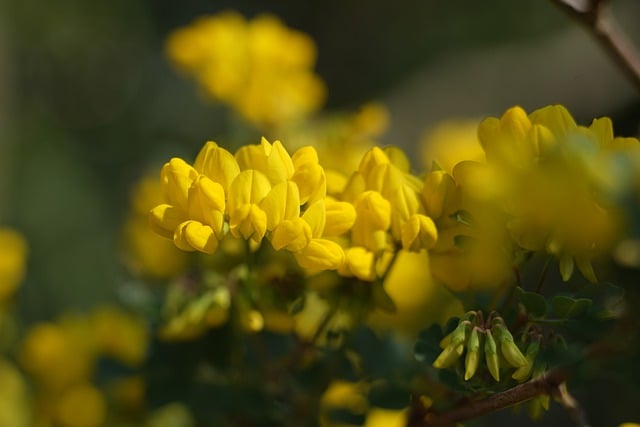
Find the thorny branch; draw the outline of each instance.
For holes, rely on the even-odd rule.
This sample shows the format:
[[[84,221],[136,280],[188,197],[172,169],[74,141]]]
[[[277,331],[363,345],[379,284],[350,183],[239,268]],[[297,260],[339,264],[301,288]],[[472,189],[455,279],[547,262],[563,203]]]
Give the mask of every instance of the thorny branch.
[[[555,369],[548,372],[541,376],[502,392],[490,396],[484,399],[472,401],[464,405],[441,414],[432,413],[422,407],[420,401],[416,401],[409,420],[408,427],[450,427],[456,423],[471,419],[525,402],[531,399],[544,394],[561,397],[563,402],[567,402],[566,407],[572,410],[572,416],[583,421],[579,426],[584,427],[589,426],[584,415],[576,401],[568,393],[564,384],[569,374],[565,370]]]
[[[631,41],[614,18],[608,6],[609,0],[550,0],[556,5],[587,28],[600,43],[612,58],[623,70],[640,91],[640,54]]]

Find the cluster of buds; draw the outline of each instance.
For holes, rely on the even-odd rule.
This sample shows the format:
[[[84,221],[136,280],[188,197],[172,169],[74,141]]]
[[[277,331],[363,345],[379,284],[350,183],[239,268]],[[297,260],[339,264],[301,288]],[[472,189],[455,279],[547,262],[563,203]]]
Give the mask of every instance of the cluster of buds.
[[[524,381],[530,377],[532,369],[540,344],[539,340],[532,339],[524,355],[516,344],[503,319],[496,312],[492,312],[485,321],[482,311],[468,311],[460,320],[456,328],[440,342],[443,350],[433,363],[434,367],[440,369],[455,366],[466,350],[464,378],[466,382],[476,374],[483,353],[488,371],[496,381],[500,381],[500,368],[517,368],[511,377],[520,382]]]

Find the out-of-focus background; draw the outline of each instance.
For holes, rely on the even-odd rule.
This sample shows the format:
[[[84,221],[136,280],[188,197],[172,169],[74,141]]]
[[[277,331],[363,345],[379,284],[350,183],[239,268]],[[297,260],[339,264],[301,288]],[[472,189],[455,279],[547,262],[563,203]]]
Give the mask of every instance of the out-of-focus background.
[[[391,125],[381,142],[399,145],[415,153],[424,132],[448,118],[479,119],[488,115],[500,115],[506,108],[518,104],[530,110],[549,104],[563,103],[583,125],[604,114],[613,118],[617,134],[637,136],[640,120],[640,96],[595,41],[549,2],[537,0],[475,2],[430,0],[395,2],[377,0],[315,1],[272,0],[200,1],[62,0],[47,4],[34,0],[1,0],[0,5],[0,223],[22,231],[30,245],[28,274],[15,303],[24,318],[30,322],[55,316],[62,308],[91,306],[114,297],[117,289],[128,278],[119,256],[122,224],[129,206],[132,183],[174,155],[191,159],[206,140],[224,141],[232,138],[226,109],[200,94],[194,83],[180,76],[165,57],[164,44],[167,34],[200,16],[233,8],[249,18],[265,11],[275,14],[289,26],[312,35],[318,47],[317,73],[328,83],[327,111],[349,110],[373,99],[389,107]],[[640,3],[634,0],[614,0],[612,6],[621,23],[640,46]]]

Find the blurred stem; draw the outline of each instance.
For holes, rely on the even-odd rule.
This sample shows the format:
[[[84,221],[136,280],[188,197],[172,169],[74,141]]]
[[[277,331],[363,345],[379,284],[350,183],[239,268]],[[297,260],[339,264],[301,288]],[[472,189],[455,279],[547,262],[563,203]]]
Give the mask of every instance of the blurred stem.
[[[627,75],[640,92],[640,54],[613,16],[608,6],[609,0],[551,0],[551,2],[563,10],[571,17],[579,22],[588,29],[590,33],[594,36],[613,59]]]
[[[553,397],[563,405],[573,420],[576,426],[581,427],[590,427],[590,423],[588,422],[586,414],[579,402],[567,391],[566,383],[561,383],[553,393]]]

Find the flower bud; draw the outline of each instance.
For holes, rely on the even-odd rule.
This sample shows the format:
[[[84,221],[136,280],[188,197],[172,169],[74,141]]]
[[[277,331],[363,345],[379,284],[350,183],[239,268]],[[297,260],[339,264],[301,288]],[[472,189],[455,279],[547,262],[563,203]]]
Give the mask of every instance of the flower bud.
[[[530,376],[535,360],[540,348],[540,339],[538,338],[532,340],[529,344],[525,353],[525,357],[527,361],[527,364],[519,368],[513,373],[512,378],[520,382],[527,380]]]
[[[480,347],[480,336],[477,328],[475,326],[471,332],[467,345],[467,353],[465,363],[465,374],[464,379],[466,381],[473,377],[475,374],[479,364],[480,355],[479,351]]]
[[[485,331],[486,335],[484,349],[487,366],[491,375],[496,381],[500,381],[499,367],[497,351],[496,343],[492,335],[491,330],[488,329]]]
[[[500,345],[501,353],[509,364],[514,367],[521,367],[526,366],[527,360],[515,343],[511,334],[502,322],[498,322],[491,327],[495,334],[495,337]]]
[[[452,366],[457,361],[464,351],[464,345],[462,344],[457,345],[451,344],[441,352],[437,359],[434,361],[432,366],[439,369],[446,368]]]

